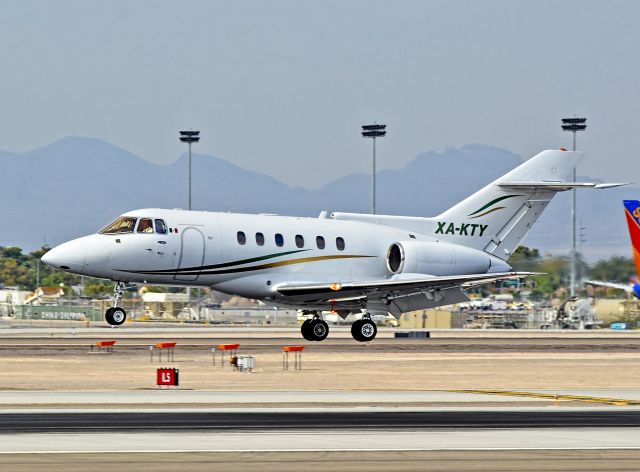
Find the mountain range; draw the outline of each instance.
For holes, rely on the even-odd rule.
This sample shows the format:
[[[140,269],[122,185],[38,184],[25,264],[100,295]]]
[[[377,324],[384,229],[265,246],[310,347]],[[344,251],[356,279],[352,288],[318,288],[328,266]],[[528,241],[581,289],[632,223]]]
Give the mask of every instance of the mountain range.
[[[54,245],[69,239],[94,232],[122,213],[133,209],[151,207],[187,207],[187,156],[183,155],[170,165],[156,165],[103,140],[70,136],[42,148],[22,153],[0,151],[0,195],[2,199],[0,245],[15,245],[31,250],[45,244]],[[193,154],[193,208],[198,210],[314,216],[321,211],[369,212],[371,203],[371,176],[363,174],[346,175],[316,190],[289,186],[269,176],[241,168],[218,157]],[[522,158],[502,148],[475,144],[440,152],[430,151],[419,155],[402,169],[395,170],[383,169],[378,172],[377,212],[386,214],[434,216],[521,163]],[[578,220],[586,241],[581,248],[586,259],[595,260],[616,254],[629,255],[630,251],[621,200],[640,197],[640,188],[633,186],[606,190],[578,191]],[[524,243],[550,253],[568,252],[570,238],[569,227],[570,195],[566,192],[554,199],[526,239]],[[578,180],[598,181],[594,178],[582,177]]]

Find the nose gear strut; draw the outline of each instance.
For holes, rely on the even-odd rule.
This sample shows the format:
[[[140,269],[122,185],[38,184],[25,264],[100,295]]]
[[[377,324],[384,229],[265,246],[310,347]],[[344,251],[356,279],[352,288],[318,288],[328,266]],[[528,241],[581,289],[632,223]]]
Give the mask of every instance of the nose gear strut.
[[[106,310],[105,315],[105,319],[109,325],[113,326],[117,326],[121,325],[125,322],[127,317],[126,312],[123,308],[119,307],[126,286],[124,282],[118,281],[114,288],[114,306]]]

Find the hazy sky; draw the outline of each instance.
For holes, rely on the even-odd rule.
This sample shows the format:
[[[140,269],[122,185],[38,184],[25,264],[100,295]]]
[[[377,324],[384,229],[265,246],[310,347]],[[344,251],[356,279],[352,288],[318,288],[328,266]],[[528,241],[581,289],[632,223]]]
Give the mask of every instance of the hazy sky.
[[[640,2],[626,1],[270,1],[3,1],[0,18],[0,149],[19,151],[32,149],[69,135],[99,137],[155,162],[168,163],[185,150],[175,138],[179,128],[190,127],[203,131],[197,151],[216,155],[243,167],[266,173],[287,182],[313,188],[348,173],[370,171],[370,142],[360,138],[360,125],[375,121],[388,124],[389,135],[379,145],[380,167],[399,168],[423,151],[473,143],[500,145],[527,158],[543,149],[570,145],[570,136],[559,131],[561,116],[588,116],[589,130],[578,137],[579,148],[590,152],[579,172],[612,180],[639,180],[637,145],[640,96]]]

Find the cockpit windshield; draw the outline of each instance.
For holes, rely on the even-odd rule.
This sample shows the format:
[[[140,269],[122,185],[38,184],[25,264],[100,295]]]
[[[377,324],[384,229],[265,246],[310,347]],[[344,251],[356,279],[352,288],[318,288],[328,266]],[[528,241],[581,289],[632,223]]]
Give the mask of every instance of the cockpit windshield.
[[[120,217],[104,228],[98,233],[102,234],[118,234],[133,233],[137,218],[133,217]]]

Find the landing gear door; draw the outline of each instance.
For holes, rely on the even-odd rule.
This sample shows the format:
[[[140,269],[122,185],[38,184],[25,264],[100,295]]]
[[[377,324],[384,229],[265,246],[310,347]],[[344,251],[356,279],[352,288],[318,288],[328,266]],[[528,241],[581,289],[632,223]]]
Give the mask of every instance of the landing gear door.
[[[204,264],[205,256],[205,236],[201,227],[188,226],[181,230],[181,235],[178,250],[178,267],[174,279],[182,281],[193,281],[197,280],[200,274],[201,268]]]

